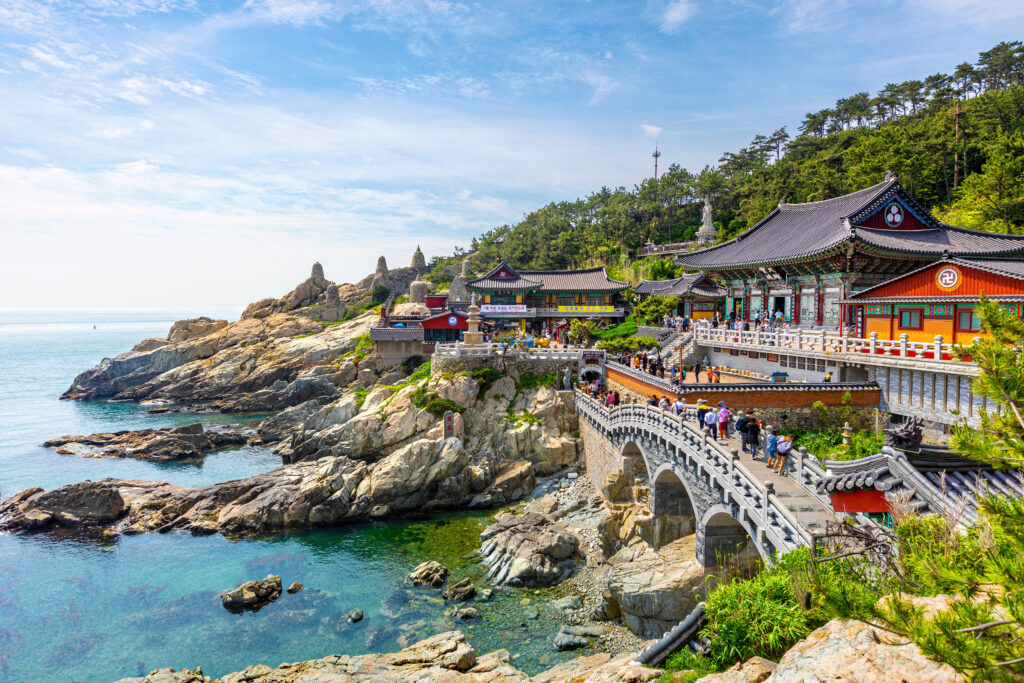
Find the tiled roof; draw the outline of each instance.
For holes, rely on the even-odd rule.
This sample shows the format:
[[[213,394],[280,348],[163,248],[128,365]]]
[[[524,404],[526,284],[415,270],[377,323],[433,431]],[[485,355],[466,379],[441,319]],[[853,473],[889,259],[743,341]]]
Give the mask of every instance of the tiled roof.
[[[643,280],[633,288],[637,294],[651,294],[659,296],[682,296],[690,293],[707,298],[725,298],[726,290],[707,279],[703,273],[688,273],[676,278],[665,280]]]
[[[535,290],[543,292],[566,291],[595,292],[617,292],[628,288],[629,284],[609,278],[604,267],[575,270],[541,271],[517,271],[503,262],[481,278],[466,283],[468,287],[480,290],[528,291]],[[503,270],[514,276],[510,278],[494,277]]]
[[[933,255],[968,256],[1008,254],[1024,250],[1024,236],[1018,236],[968,230],[941,224],[938,228],[927,230],[895,231],[858,227],[854,229],[856,239],[868,245],[885,251],[912,254]]]
[[[538,280],[526,278],[520,273],[509,266],[503,261],[482,277],[466,283],[467,287],[475,289],[490,290],[521,291],[530,291],[541,287],[542,283]],[[510,273],[514,276],[510,278],[494,276],[503,271]]]
[[[1004,495],[1023,496],[1021,471],[998,472],[983,464],[944,451],[939,447],[932,446],[918,454],[904,453],[886,448],[879,454],[847,462],[825,461],[827,475],[817,484],[820,493],[841,493],[848,490],[869,488],[885,492],[886,498],[891,500],[899,490],[909,490],[911,494],[909,504],[920,512],[949,516],[965,506],[964,515],[970,522],[977,518],[976,497],[988,491]]]
[[[390,327],[375,327],[370,329],[370,339],[373,341],[423,341],[423,329],[419,327],[408,327],[404,328]]]
[[[1024,237],[972,231],[940,224],[907,195],[894,177],[873,186],[847,195],[823,201],[799,204],[781,204],[758,223],[733,239],[710,248],[676,256],[675,263],[691,268],[714,270],[792,262],[825,255],[850,241],[864,245],[871,252],[915,255],[940,255],[945,252],[955,255],[1004,254],[1024,251]],[[922,230],[887,230],[858,227],[856,223],[898,194],[930,228]]]
[[[910,297],[896,296],[860,297],[848,298],[840,301],[841,304],[874,304],[897,303],[903,304],[926,303],[965,303],[978,302],[980,296],[968,295],[944,295],[940,296],[916,296]],[[1017,302],[1024,301],[1024,294],[985,295],[989,300],[997,302]]]
[[[540,291],[575,291],[598,292],[616,292],[630,288],[628,283],[615,280],[609,277],[603,266],[589,269],[550,271],[521,271],[521,275],[532,280],[540,280],[542,284]]]

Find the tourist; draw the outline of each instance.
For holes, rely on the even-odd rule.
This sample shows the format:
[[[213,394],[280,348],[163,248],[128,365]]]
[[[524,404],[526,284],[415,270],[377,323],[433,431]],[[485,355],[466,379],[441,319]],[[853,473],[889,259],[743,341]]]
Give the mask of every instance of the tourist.
[[[699,377],[701,370],[701,364],[698,360],[694,366],[695,383],[699,383]]]
[[[709,409],[704,399],[699,399],[697,405],[697,420],[698,424],[702,429],[704,424],[706,415]]]
[[[778,453],[778,438],[773,427],[769,425],[766,429],[765,452],[766,461],[770,467],[776,458]]]
[[[680,384],[685,382],[687,375],[687,371],[685,367],[684,366],[680,366],[680,374],[681,378],[680,380]]]
[[[616,406],[621,405],[621,399],[620,394],[617,390],[612,392],[613,400],[613,405]]]
[[[720,369],[717,365],[714,369],[714,375],[713,382],[716,383],[721,383],[721,376]]]
[[[741,441],[741,450],[746,453],[746,440],[745,435],[746,429],[749,419],[748,415],[741,411],[739,411],[734,426],[735,432],[738,434]]]
[[[831,383],[832,381],[832,372],[827,372],[823,380],[824,383]]]
[[[681,396],[677,396],[671,407],[671,410],[674,415],[682,415],[686,407],[686,403]]]
[[[745,428],[743,437],[744,443],[744,450],[750,454],[753,459],[757,459],[757,454],[760,444],[760,437],[761,425],[752,412],[748,416],[748,421]]]
[[[718,439],[728,438],[728,425],[730,414],[730,412],[724,401],[719,401],[718,404],[719,408],[717,413],[718,421]]]
[[[657,394],[652,394],[650,400],[648,401],[648,405],[655,406],[659,405],[658,404],[658,398]]]
[[[718,411],[714,409],[710,409],[705,413],[704,425],[710,432],[711,437],[716,440],[718,439]]]
[[[786,435],[778,444],[778,448],[775,465],[769,464],[769,467],[776,471],[780,474],[784,474],[787,458],[793,447],[793,435]]]
[[[669,402],[666,396],[662,396],[658,403],[658,408],[665,409],[669,407]]]

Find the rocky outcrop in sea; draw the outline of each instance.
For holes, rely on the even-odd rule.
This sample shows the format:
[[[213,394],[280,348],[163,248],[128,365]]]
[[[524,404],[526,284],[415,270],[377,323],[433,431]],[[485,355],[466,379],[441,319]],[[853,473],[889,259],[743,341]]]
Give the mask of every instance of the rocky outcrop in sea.
[[[127,457],[161,462],[197,458],[211,451],[226,447],[243,445],[258,437],[254,429],[194,423],[175,428],[148,429],[110,433],[99,433],[83,436],[68,435],[46,441],[42,445],[64,455],[74,455],[86,457]]]

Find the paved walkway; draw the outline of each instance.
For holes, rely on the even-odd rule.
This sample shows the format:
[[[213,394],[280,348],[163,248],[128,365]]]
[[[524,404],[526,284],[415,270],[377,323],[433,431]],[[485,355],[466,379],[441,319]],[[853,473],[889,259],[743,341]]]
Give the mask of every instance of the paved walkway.
[[[754,459],[750,454],[743,452],[741,442],[732,436],[733,432],[730,428],[730,436],[726,439],[720,439],[718,443],[728,449],[734,448],[738,451],[740,461],[749,471],[763,483],[773,483],[776,495],[794,515],[799,523],[811,533],[823,531],[828,523],[837,521],[833,510],[802,487],[791,476],[778,474],[768,468],[763,450],[759,451],[758,459]],[[689,424],[694,427],[697,421],[693,420]]]

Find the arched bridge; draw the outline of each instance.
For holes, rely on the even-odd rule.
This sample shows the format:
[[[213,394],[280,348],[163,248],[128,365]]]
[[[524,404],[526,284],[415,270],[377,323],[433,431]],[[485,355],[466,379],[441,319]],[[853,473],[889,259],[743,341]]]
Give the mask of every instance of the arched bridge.
[[[630,404],[607,408],[578,390],[575,399],[589,461],[592,453],[604,453],[618,458],[617,466],[630,478],[644,479],[650,491],[650,507],[653,515],[691,516],[695,530],[697,559],[707,566],[715,566],[752,540],[762,560],[771,564],[777,555],[810,543],[812,534],[835,518],[828,502],[813,489],[822,470],[802,461],[806,454],[799,452],[792,454],[790,471],[784,476],[770,471],[762,461],[755,461],[732,445],[718,443],[698,427],[693,405],[679,416],[653,406]]]

